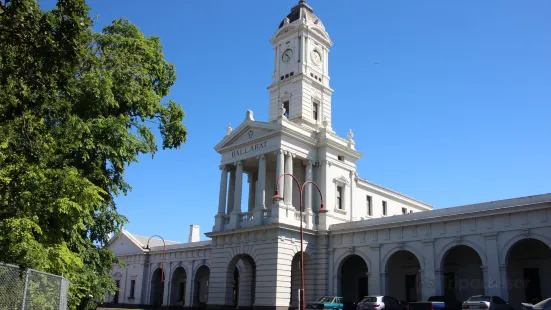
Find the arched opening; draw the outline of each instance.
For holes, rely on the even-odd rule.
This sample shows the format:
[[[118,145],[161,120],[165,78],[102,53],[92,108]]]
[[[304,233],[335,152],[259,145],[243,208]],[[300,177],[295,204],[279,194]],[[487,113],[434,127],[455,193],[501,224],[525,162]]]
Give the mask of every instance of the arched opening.
[[[420,263],[417,257],[412,252],[405,250],[401,250],[392,254],[387,263],[386,268],[387,280],[386,295],[392,296],[400,301],[415,302],[421,300],[420,273]]]
[[[161,268],[157,268],[154,272],[151,279],[150,302],[150,304],[156,307],[160,307],[163,303],[164,287],[164,283],[162,283],[162,278],[163,280],[162,274],[163,272]]]
[[[293,258],[291,266],[291,282],[290,303],[290,307],[294,308],[298,308],[299,304],[298,299],[298,291],[301,287],[301,273],[300,266],[301,252],[297,252]],[[304,297],[306,302],[315,301],[316,297],[314,294],[314,274],[313,261],[311,257],[308,253],[304,253],[304,284],[305,288]]]
[[[251,307],[254,305],[255,297],[256,273],[256,265],[253,259],[249,255],[243,254],[235,257],[231,260],[228,266],[226,282],[226,287],[233,287],[233,289],[227,292],[226,299],[226,304],[235,306],[236,307]]]
[[[193,307],[206,307],[208,300],[208,293],[210,274],[210,270],[207,266],[203,265],[203,266],[199,267],[197,271],[196,271],[194,284],[195,286],[194,290]]]
[[[482,267],[483,263],[477,252],[471,247],[464,245],[459,245],[450,249],[444,257],[441,263],[443,291],[445,296],[452,297],[460,301],[464,301],[475,295],[484,295],[484,277]]]
[[[354,303],[358,303],[364,297],[368,295],[368,267],[363,258],[357,255],[350,255],[342,261],[339,272],[339,282],[340,286],[339,295],[342,296],[345,308],[350,308]]]
[[[517,309],[521,309],[521,303],[530,303],[535,304],[543,299],[551,296],[551,278],[547,275],[551,274],[551,249],[543,242],[539,240],[530,238],[521,240],[517,242],[509,249],[507,257],[507,272],[509,296],[509,302]]]
[[[182,266],[175,269],[173,274],[171,283],[170,300],[170,304],[176,306],[184,306],[185,304],[186,289],[187,275],[185,270]]]

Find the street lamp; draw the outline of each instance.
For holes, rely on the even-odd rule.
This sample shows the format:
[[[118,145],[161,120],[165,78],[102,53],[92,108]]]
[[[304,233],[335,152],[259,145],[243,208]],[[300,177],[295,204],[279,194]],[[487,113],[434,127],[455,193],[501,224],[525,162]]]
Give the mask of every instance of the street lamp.
[[[147,245],[143,248],[150,251],[150,247],[149,245],[150,241],[153,237],[157,237],[161,239],[163,242],[163,251],[161,263],[161,286],[164,285],[165,277],[164,267],[164,263],[166,247],[166,243],[164,239],[159,235],[152,235],[148,240]],[[163,297],[164,296],[161,296],[161,301]]]
[[[323,195],[319,187],[315,182],[311,181],[305,181],[301,186],[297,178],[293,175],[289,173],[284,173],[278,177],[276,182],[275,191],[272,200],[278,201],[282,199],[280,195],[278,190],[280,181],[283,176],[289,176],[293,179],[299,190],[300,204],[300,244],[301,258],[300,262],[301,276],[301,286],[300,299],[301,307],[298,309],[306,310],[304,292],[304,262],[303,239],[303,216],[302,218],[303,210],[303,197],[304,189],[306,185],[311,184],[315,186],[319,193],[321,198],[321,205],[319,211],[325,211],[323,200]]]

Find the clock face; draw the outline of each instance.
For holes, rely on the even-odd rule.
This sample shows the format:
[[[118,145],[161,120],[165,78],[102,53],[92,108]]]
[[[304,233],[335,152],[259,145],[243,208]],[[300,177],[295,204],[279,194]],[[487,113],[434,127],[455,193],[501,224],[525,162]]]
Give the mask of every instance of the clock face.
[[[286,49],[288,50],[285,50],[282,56],[282,61],[286,63],[290,61],[293,55],[293,51],[290,49]]]
[[[321,56],[320,52],[316,50],[313,50],[312,53],[312,59],[315,64],[319,65],[321,62],[322,57]]]

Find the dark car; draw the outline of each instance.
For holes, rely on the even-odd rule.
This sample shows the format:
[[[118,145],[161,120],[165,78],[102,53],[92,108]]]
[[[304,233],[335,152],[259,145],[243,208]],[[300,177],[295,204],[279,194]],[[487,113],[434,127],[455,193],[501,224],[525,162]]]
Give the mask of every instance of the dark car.
[[[446,296],[431,296],[427,301],[421,302],[413,302],[409,303],[409,310],[462,310],[462,303],[456,299]]]

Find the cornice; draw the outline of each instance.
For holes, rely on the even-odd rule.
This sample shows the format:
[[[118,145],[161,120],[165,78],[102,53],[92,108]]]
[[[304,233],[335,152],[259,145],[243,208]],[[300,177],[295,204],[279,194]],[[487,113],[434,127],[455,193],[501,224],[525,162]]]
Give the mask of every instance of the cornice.
[[[468,212],[449,214],[445,214],[424,218],[407,218],[416,215],[426,213],[435,213],[442,209],[387,217],[383,219],[395,219],[395,221],[381,221],[382,218],[372,219],[352,222],[348,223],[334,224],[330,227],[331,234],[340,234],[361,231],[369,231],[381,229],[385,229],[403,227],[414,225],[422,225],[461,220],[472,219],[473,217],[480,218],[507,214],[524,212],[523,207],[530,206],[539,205],[538,207],[534,207],[530,210],[538,210],[550,208],[550,202],[537,202],[530,204],[510,206],[486,210],[476,210]]]
[[[253,232],[274,229],[283,229],[295,232],[300,232],[300,227],[298,226],[296,227],[288,224],[280,223],[272,223],[270,224],[262,225],[228,230],[224,231],[216,232],[209,232],[204,234],[210,238],[236,234],[240,233]],[[308,234],[314,236],[318,236],[317,230],[303,228],[304,234]]]

